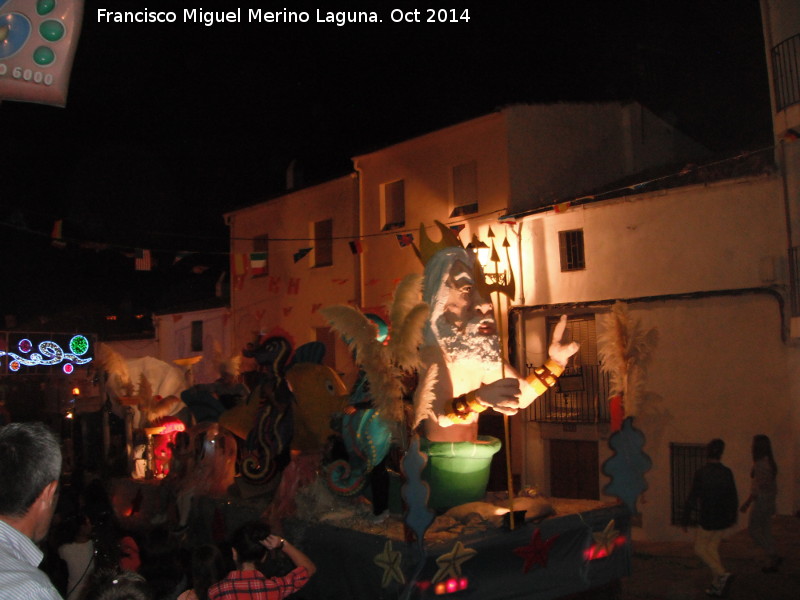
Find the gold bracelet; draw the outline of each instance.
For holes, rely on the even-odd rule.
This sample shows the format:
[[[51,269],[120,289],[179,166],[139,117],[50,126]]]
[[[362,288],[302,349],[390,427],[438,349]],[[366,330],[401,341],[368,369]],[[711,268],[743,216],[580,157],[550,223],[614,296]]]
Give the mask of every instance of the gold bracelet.
[[[556,384],[557,378],[564,372],[564,367],[560,365],[552,359],[548,359],[545,364],[535,369],[532,374],[528,376],[527,381],[534,386],[535,390],[539,395]]]
[[[471,422],[471,414],[476,411],[471,407],[471,403],[477,403],[477,401],[474,397],[474,393],[470,392],[470,394],[463,394],[455,398],[451,402],[451,410],[445,416],[454,424],[466,424]],[[469,396],[473,393],[472,397]],[[485,409],[485,407],[480,408]]]
[[[480,403],[478,399],[475,391],[474,390],[466,394],[466,399],[467,405],[473,412],[480,413],[485,411],[488,407]]]
[[[466,394],[462,394],[452,400],[452,408],[454,413],[458,416],[463,418],[467,416],[471,411]]]

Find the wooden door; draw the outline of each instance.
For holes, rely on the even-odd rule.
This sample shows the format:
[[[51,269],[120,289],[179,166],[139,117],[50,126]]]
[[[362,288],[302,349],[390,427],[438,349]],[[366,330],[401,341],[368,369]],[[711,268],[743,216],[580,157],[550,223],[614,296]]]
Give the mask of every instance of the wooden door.
[[[553,497],[583,499],[599,499],[599,478],[598,449],[597,442],[589,441],[563,440],[550,440],[550,495]]]

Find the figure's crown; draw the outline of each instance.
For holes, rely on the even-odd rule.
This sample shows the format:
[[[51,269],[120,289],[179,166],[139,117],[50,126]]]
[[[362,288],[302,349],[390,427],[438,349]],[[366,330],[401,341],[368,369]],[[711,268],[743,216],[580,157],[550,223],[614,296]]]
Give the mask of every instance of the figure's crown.
[[[416,245],[413,246],[416,254],[424,266],[436,253],[445,248],[454,247],[462,248],[463,246],[455,232],[447,226],[438,221],[433,221],[439,229],[442,235],[440,241],[434,242],[428,237],[424,224],[420,223],[420,245],[418,249]]]

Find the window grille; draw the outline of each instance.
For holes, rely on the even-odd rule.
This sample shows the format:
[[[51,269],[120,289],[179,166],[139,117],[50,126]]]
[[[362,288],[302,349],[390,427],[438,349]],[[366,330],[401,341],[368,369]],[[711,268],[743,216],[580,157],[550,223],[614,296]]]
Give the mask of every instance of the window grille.
[[[584,239],[583,230],[577,230],[559,231],[559,243],[561,266],[561,271],[571,271],[585,269]]]
[[[776,110],[780,111],[792,105],[800,102],[800,34],[797,34],[780,43],[772,49],[772,59]]]
[[[706,444],[684,444],[670,443],[670,452],[671,494],[671,525],[682,525],[683,513],[686,500],[689,494],[696,471],[707,463]],[[697,514],[694,510],[690,516],[689,525],[697,525]]]

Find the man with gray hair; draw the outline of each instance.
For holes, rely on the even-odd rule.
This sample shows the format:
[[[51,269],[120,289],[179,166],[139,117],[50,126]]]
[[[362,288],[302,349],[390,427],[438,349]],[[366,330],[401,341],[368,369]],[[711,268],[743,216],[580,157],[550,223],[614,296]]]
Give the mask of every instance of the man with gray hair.
[[[11,423],[0,428],[0,527],[0,597],[18,600],[61,600],[61,597],[45,573],[37,568],[44,555],[37,545],[47,534],[57,501],[62,462],[62,455],[58,439],[43,423]]]

